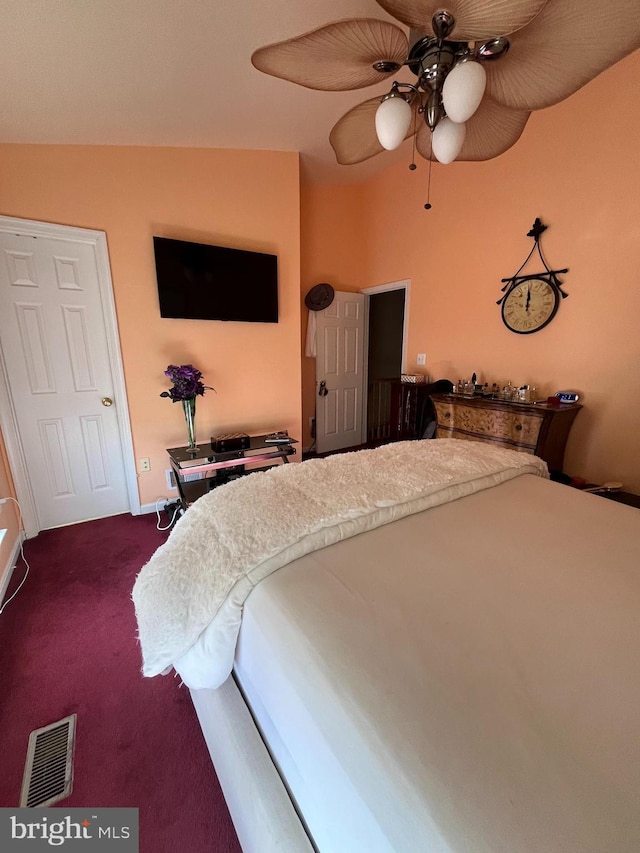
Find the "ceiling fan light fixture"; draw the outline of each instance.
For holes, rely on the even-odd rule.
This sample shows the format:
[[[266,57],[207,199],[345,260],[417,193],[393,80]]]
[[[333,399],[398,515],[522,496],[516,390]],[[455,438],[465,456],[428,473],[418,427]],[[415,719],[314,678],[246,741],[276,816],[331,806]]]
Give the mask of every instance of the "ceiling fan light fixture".
[[[424,116],[425,122],[432,132],[438,124],[444,117],[444,111],[440,89],[436,88],[429,93],[424,108]]]
[[[432,29],[437,39],[442,40],[448,37],[452,31],[456,22],[454,16],[448,11],[444,9],[441,9],[432,16]]]
[[[347,91],[372,86],[406,68],[416,78],[414,83],[396,82],[381,104],[380,94],[350,108],[334,126],[328,138],[340,165],[352,165],[398,147],[403,140],[414,136],[414,151],[430,162],[483,161],[498,157],[518,141],[532,112],[558,104],[614,64],[640,47],[640,1],[632,0],[580,0],[432,0],[375,0],[389,15],[410,30],[408,34],[394,23],[373,18],[351,18],[330,23],[298,36],[255,50],[250,60],[258,71],[319,91]]]
[[[394,87],[383,99],[376,112],[375,119],[376,134],[381,145],[387,150],[394,150],[399,147],[405,138],[412,119],[412,108],[402,93],[398,92]]]
[[[506,54],[510,47],[510,42],[507,37],[501,36],[489,40],[480,45],[476,49],[476,56],[484,61],[493,61],[500,58]]]
[[[466,59],[453,67],[445,79],[442,92],[443,105],[447,116],[452,122],[460,124],[466,122],[477,110],[485,93],[486,83],[486,71],[478,61]]]
[[[454,161],[462,149],[466,134],[466,125],[463,123],[456,123],[447,118],[443,118],[438,124],[432,134],[432,147],[433,153],[439,162],[443,164],[448,164]]]

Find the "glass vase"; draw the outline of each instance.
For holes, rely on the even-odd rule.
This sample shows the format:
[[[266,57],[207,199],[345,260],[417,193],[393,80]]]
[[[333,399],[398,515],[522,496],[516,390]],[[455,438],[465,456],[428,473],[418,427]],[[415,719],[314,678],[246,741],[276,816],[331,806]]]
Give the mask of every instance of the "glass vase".
[[[195,420],[196,400],[195,396],[182,401],[187,430],[188,444],[188,449],[193,452],[196,448],[195,429]]]

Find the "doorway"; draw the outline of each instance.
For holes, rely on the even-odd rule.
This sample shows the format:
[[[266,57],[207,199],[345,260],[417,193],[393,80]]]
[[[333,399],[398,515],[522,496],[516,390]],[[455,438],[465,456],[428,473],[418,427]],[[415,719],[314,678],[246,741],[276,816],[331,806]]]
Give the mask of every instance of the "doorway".
[[[316,312],[316,452],[322,454],[362,445],[366,433],[363,425],[365,389],[365,297],[359,293],[335,291],[333,300],[328,307]]]
[[[366,347],[367,355],[366,408],[366,440],[368,445],[385,443],[391,439],[392,382],[399,381],[406,364],[406,345],[408,334],[408,322],[410,287],[410,280],[402,280],[362,290],[367,300],[367,338]]]
[[[367,444],[382,443],[390,438],[391,389],[393,380],[399,380],[402,373],[405,305],[405,288],[399,288],[371,294],[369,298],[367,386]]]
[[[45,223],[0,217],[0,423],[27,537],[44,529],[129,511],[140,512],[131,435],[105,233]]]
[[[320,454],[388,442],[391,436],[391,405],[392,383],[399,380],[405,366],[410,281],[404,280],[361,290],[359,294],[337,292],[333,305],[317,313],[318,332],[317,336],[315,406],[316,428],[315,452]]]

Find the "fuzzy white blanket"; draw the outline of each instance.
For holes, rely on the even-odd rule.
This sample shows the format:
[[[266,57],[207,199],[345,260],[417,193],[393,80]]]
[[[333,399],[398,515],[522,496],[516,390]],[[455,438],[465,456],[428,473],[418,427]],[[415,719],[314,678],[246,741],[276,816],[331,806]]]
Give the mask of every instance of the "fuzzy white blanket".
[[[133,591],[145,676],[156,676],[174,666],[191,688],[220,686],[231,671],[243,603],[253,587],[268,574],[306,553],[422,510],[458,498],[527,473],[548,477],[546,464],[537,457],[474,442],[444,439],[395,443],[378,448],[282,466],[249,475],[210,492],[195,503],[177,523],[170,536],[138,574]],[[200,660],[190,671],[206,669],[206,675],[186,677],[190,658]]]

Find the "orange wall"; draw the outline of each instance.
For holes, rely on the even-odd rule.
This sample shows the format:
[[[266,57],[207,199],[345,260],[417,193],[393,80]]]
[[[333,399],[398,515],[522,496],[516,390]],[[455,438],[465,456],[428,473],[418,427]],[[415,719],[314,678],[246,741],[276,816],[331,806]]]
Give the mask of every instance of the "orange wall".
[[[640,418],[640,171],[638,167],[640,54],[635,54],[604,74],[564,103],[532,115],[521,139],[511,150],[493,161],[434,166],[431,185],[432,211],[423,210],[428,168],[425,160],[413,174],[403,165],[395,166],[368,185],[365,192],[367,281],[372,284],[407,278],[411,279],[409,369],[415,369],[415,353],[427,352],[427,371],[435,378],[461,379],[475,371],[483,381],[530,383],[546,394],[562,389],[578,389],[585,403],[570,432],[564,471],[599,483],[615,479],[640,494],[640,457],[638,441]],[[549,327],[529,336],[514,335],[503,326],[496,300],[500,298],[501,279],[515,273],[534,243],[526,235],[537,216],[550,227],[541,240],[545,256],[551,268],[570,268],[564,280],[569,297],[564,300]],[[527,272],[542,271],[540,262],[526,267]]]
[[[150,503],[168,494],[165,480],[166,448],[187,440],[181,407],[158,396],[170,384],[162,373],[168,364],[194,363],[204,374],[205,383],[217,389],[197,401],[197,438],[238,430],[257,432],[286,427],[295,436],[301,435],[299,157],[294,153],[279,152],[117,147],[1,145],[0,150],[0,214],[102,230],[107,234],[136,459],[149,456],[152,471],[138,476],[141,503]],[[278,254],[280,317],[279,324],[233,323],[160,319],[158,308],[152,245],[153,234]]]

